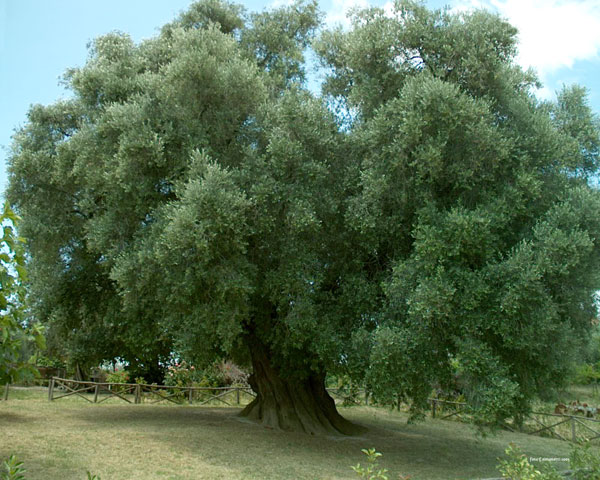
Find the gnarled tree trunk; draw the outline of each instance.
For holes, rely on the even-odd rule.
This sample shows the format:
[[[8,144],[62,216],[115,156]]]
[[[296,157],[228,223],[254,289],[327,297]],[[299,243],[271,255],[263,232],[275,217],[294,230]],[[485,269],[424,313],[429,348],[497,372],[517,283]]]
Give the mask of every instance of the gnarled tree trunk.
[[[240,413],[241,416],[254,420],[267,427],[289,431],[298,431],[310,434],[337,434],[352,435],[365,431],[364,427],[353,424],[344,418],[338,413],[334,401],[325,389],[325,376],[313,374],[301,382],[284,379],[271,364],[266,350],[263,346],[254,344],[251,349],[252,362],[254,370],[248,381],[258,396]]]

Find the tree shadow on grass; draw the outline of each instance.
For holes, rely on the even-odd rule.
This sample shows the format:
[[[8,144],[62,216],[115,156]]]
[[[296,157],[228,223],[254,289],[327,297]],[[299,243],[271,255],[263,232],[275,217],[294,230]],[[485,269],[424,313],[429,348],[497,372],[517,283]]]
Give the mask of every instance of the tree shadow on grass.
[[[130,422],[150,424],[162,424],[166,422],[173,424],[190,425],[190,421],[196,424],[212,424],[219,425],[224,421],[235,417],[242,409],[224,408],[173,406],[154,406],[110,405],[105,408],[101,406],[73,412],[73,416],[82,421],[100,424],[107,423],[116,423]]]
[[[72,413],[81,421],[98,429],[117,429],[130,433],[143,431],[145,437],[163,445],[166,450],[186,454],[215,465],[231,465],[233,458],[242,478],[287,478],[331,478],[353,478],[350,466],[366,460],[360,449],[374,448],[383,453],[381,464],[391,472],[393,478],[399,474],[411,475],[414,480],[425,479],[477,478],[495,476],[497,461],[511,440],[501,435],[484,439],[478,438],[469,426],[457,423],[455,429],[451,423],[443,426],[426,421],[415,425],[407,425],[404,418],[371,418],[346,412],[350,420],[368,427],[369,431],[356,437],[315,437],[300,433],[271,430],[256,424],[240,421],[235,417],[239,410],[231,408],[158,406],[133,406],[126,405],[84,409]],[[548,448],[525,452],[540,457],[549,454]]]
[[[392,413],[385,409],[351,408],[342,410],[342,414],[351,421],[368,427],[367,432],[355,437],[310,436],[302,433],[277,431],[237,418],[240,408],[158,405],[106,405],[72,410],[68,415],[79,422],[79,426],[102,435],[113,435],[140,438],[140,442],[157,445],[169,455],[182,455],[190,461],[221,467],[234,467],[240,478],[353,478],[350,466],[366,460],[360,449],[373,448],[383,453],[380,464],[389,470],[393,479],[400,474],[411,475],[413,480],[472,479],[498,476],[496,466],[509,442],[514,442],[521,446],[526,455],[537,457],[568,457],[569,445],[560,441],[504,432],[484,438],[477,436],[473,427],[459,422],[430,420],[415,424],[407,424],[405,415]],[[567,467],[556,464],[557,469]]]
[[[30,422],[34,419],[27,416],[12,412],[0,412],[0,428],[3,423],[8,424],[14,424]]]
[[[110,477],[115,475],[101,462],[94,463],[94,457],[112,458],[114,471],[126,465],[132,466],[130,472],[140,472],[130,478],[158,478],[151,473],[173,463],[180,466],[184,478],[206,478],[198,473],[209,469],[213,478],[242,479],[338,479],[355,477],[349,466],[366,462],[360,449],[373,447],[384,454],[379,463],[390,471],[390,478],[397,478],[399,474],[411,475],[413,480],[472,479],[498,476],[495,466],[510,441],[516,442],[529,457],[566,457],[570,448],[566,442],[503,432],[485,439],[476,437],[473,427],[457,422],[429,420],[413,425],[406,424],[406,415],[379,408],[362,407],[342,408],[341,412],[348,420],[368,427],[369,431],[356,437],[315,437],[304,434],[277,431],[237,419],[238,408],[163,405],[95,404],[59,401],[51,404],[37,403],[26,413],[0,412],[0,452],[11,447],[2,440],[2,425],[14,435],[38,436],[34,443],[19,440],[25,447],[23,458],[33,478],[57,478],[65,468],[73,475],[62,475],[63,479],[79,478],[86,467]],[[78,458],[76,465],[68,459]]]

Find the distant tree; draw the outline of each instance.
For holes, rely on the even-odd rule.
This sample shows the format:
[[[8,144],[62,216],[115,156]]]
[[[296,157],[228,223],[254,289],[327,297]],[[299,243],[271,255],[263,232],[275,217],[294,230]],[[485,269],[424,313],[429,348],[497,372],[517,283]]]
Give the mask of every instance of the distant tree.
[[[352,30],[325,31],[314,41],[320,17],[315,3],[300,3],[248,17],[239,6],[213,0],[196,3],[154,38],[135,45],[126,34],[110,34],[94,40],[86,66],[69,71],[66,78],[74,97],[47,107],[33,106],[26,126],[15,135],[10,164],[9,199],[25,219],[20,229],[27,238],[36,312],[76,350],[92,349],[99,358],[118,354],[142,362],[172,351],[201,366],[222,355],[253,364],[249,381],[258,396],[242,413],[269,426],[312,433],[356,431],[339,413],[325,389],[326,372],[343,373],[369,384],[379,398],[409,398],[417,410],[423,407],[433,384],[450,384],[459,372],[474,412],[488,423],[524,413],[535,395],[558,382],[596,313],[592,296],[599,286],[600,197],[589,181],[598,169],[598,127],[580,90],[566,90],[557,104],[539,103],[532,92],[536,77],[514,65],[516,30],[496,16],[481,11],[465,14],[431,11],[414,2],[397,2],[393,17],[376,8],[356,12]],[[320,99],[306,89],[304,51],[311,42],[328,72]]]
[[[28,376],[34,376],[34,369],[21,354],[25,343],[34,342],[39,349],[44,349],[44,339],[41,327],[37,325],[27,326],[26,321],[26,292],[25,283],[27,279],[25,264],[25,257],[24,238],[17,236],[15,228],[19,218],[10,208],[6,203],[0,214],[0,384],[14,383]]]

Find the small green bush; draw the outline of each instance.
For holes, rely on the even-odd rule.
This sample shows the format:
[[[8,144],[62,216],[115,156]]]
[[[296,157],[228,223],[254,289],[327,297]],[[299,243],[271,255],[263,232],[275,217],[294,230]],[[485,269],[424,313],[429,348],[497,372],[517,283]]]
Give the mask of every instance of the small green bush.
[[[600,379],[600,370],[597,365],[591,364],[583,364],[576,366],[573,376],[573,383],[580,385],[588,385],[593,383],[597,383]]]
[[[551,466],[539,469],[530,463],[526,455],[522,453],[518,447],[511,443],[505,451],[507,458],[499,460],[498,468],[503,478],[513,480],[565,480],[564,476]],[[589,443],[581,447],[574,447],[570,456],[570,467],[572,471],[568,478],[572,480],[600,480],[600,456],[592,451]],[[378,459],[383,455],[372,448],[361,450],[367,457],[367,463],[365,467],[360,464],[351,467],[359,477],[371,480],[388,480],[388,470],[379,468]],[[407,480],[411,477],[399,475],[399,480]]]
[[[66,368],[66,363],[60,359],[55,357],[51,357],[43,355],[36,355],[34,359],[36,366],[44,367],[57,368]]]
[[[197,376],[196,370],[194,366],[188,366],[186,362],[180,362],[182,363],[177,363],[168,367],[163,381],[164,385],[175,387],[168,390],[168,394],[173,395],[173,399],[182,403],[185,399],[185,392],[180,388],[190,387],[195,385]]]
[[[499,470],[504,478],[515,480],[564,480],[564,477],[551,466],[539,470],[529,463],[527,458],[513,443],[505,451],[509,459],[504,460],[500,460]],[[570,466],[572,473],[568,478],[572,480],[600,480],[600,456],[592,452],[589,443],[581,447],[574,447],[570,455]]]
[[[130,378],[129,373],[125,370],[119,369],[115,369],[115,371],[107,373],[106,378],[106,382],[115,384],[122,383],[128,383]],[[125,391],[127,387],[117,385],[113,385],[110,389],[118,393],[121,393]]]
[[[364,467],[359,463],[355,466],[350,467],[357,473],[359,477],[371,480],[388,480],[387,469],[379,469],[379,467],[377,459],[383,455],[372,448],[370,449],[364,449],[360,450],[367,456],[367,465]]]
[[[500,461],[498,468],[503,478],[515,480],[563,480],[563,476],[558,473],[554,468],[550,467],[543,470],[538,470],[528,461],[527,456],[522,453],[517,446],[511,443],[505,451],[508,458]]]
[[[15,455],[11,455],[9,459],[3,462],[2,476],[0,478],[2,480],[25,480],[24,474],[26,470],[22,467],[23,463],[18,461]]]
[[[197,381],[198,375],[194,366],[189,366],[185,361],[168,367],[164,379],[164,385],[178,387],[190,387]]]
[[[106,381],[109,383],[128,383],[130,377],[128,372],[125,370],[116,369],[114,372],[109,372],[106,377]]]
[[[198,369],[184,361],[168,366],[164,380],[164,385],[174,387],[168,390],[169,394],[173,395],[173,399],[183,402],[185,399],[185,393],[182,389],[186,387],[206,387],[210,388],[226,386],[225,377],[219,367],[220,364],[216,362],[212,365],[204,369]],[[200,399],[208,398],[209,392],[198,393],[194,394]]]
[[[591,446],[588,442],[583,448],[574,448],[571,453],[570,458],[570,466],[575,472],[570,478],[574,480],[600,480],[600,456],[596,455],[590,450]]]

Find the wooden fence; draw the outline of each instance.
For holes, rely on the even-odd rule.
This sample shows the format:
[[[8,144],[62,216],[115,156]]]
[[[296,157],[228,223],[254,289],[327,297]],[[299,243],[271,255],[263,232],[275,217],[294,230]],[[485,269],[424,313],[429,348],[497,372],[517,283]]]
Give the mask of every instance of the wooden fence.
[[[334,400],[337,405],[341,404],[349,406],[350,405],[369,405],[369,396],[368,392],[364,389],[359,389],[352,391],[348,391],[347,389],[339,388],[326,388],[327,391]]]
[[[600,438],[600,420],[581,416],[537,412],[533,412],[528,417],[539,427],[543,427],[531,432],[526,433],[539,434],[543,432],[547,432],[551,435],[562,440],[569,440],[573,442],[590,442],[596,439]],[[548,419],[547,421],[550,425],[546,424],[543,419]],[[563,425],[562,429],[556,428]]]
[[[76,395],[91,403],[101,403],[111,398],[117,398],[129,403],[156,403],[165,401],[180,404],[186,401],[190,404],[203,405],[216,401],[229,406],[239,406],[244,404],[243,400],[255,397],[255,393],[248,387],[237,386],[221,387],[185,387],[158,385],[118,383],[104,383],[51,377],[48,389],[48,399],[51,401],[66,397]],[[577,443],[600,439],[600,419],[590,418],[582,416],[539,412],[533,412],[527,416],[521,432],[536,435],[547,435],[563,440]],[[455,416],[468,415],[467,403],[431,398],[428,400],[431,406],[430,414],[432,418],[445,419]],[[327,390],[337,404],[352,405],[369,405],[369,392],[361,388],[352,392],[337,388],[328,388]],[[518,430],[514,425],[504,424],[505,428],[512,431]],[[3,397],[7,399],[9,386],[6,384]]]
[[[463,402],[459,402],[444,400],[433,398],[429,398],[428,401],[431,405],[431,414],[432,418],[445,419],[466,412],[467,404]],[[449,413],[444,413],[444,405],[451,405],[454,410]],[[440,418],[438,412],[443,415]]]
[[[48,392],[48,399],[52,401],[62,398],[75,395],[82,398],[91,403],[101,403],[111,398],[117,398],[129,403],[139,404],[143,403],[155,403],[166,401],[178,404],[186,401],[190,404],[205,405],[212,401],[217,401],[229,406],[234,406],[234,401],[229,397],[234,396],[236,405],[241,405],[242,393],[254,397],[255,395],[249,387],[232,386],[228,387],[187,387],[141,384],[117,383],[105,383],[86,381],[79,381],[55,377],[51,377]]]
[[[522,433],[526,433],[534,435],[539,435],[546,434],[565,441],[570,441],[575,443],[592,441],[600,438],[600,420],[583,416],[540,412],[533,412],[525,417],[525,424]],[[430,398],[429,401],[431,405],[431,414],[432,418],[445,419],[457,415],[467,413],[467,404],[463,402],[456,402]],[[444,405],[450,405],[452,410],[448,413],[444,412]],[[512,431],[518,431],[512,426],[505,423],[505,428]],[[442,413],[441,417],[438,415]]]
[[[100,403],[112,398],[117,398],[129,403],[155,403],[166,401],[178,404],[186,401],[190,404],[203,405],[215,400],[229,406],[242,405],[242,393],[255,398],[255,393],[248,387],[233,386],[225,387],[186,387],[158,385],[80,381],[56,377],[52,377],[49,382],[48,393],[48,400],[53,401],[62,398],[75,395],[80,397],[91,403]],[[368,394],[362,389],[352,393],[336,388],[328,388],[327,390],[337,403],[362,405],[361,397],[368,405]],[[231,395],[235,395],[235,404],[231,403]]]

